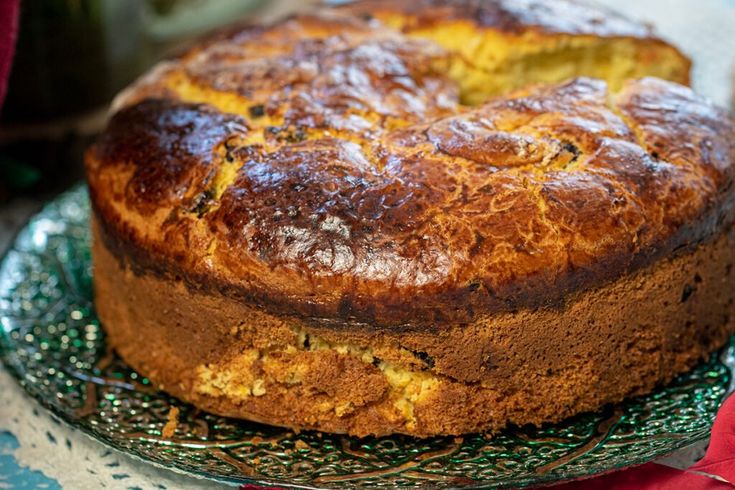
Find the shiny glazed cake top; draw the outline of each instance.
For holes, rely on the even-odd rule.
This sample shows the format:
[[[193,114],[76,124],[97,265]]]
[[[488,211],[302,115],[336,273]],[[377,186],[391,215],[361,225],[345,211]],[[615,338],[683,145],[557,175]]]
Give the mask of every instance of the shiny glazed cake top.
[[[697,244],[732,222],[733,124],[726,114],[683,86],[650,77],[624,83],[619,91],[610,90],[604,81],[586,78],[528,88],[472,106],[459,103],[465,88],[455,75],[457,57],[438,43],[410,35],[371,16],[358,16],[352,8],[294,17],[271,26],[230,30],[157,67],[119,97],[108,129],[86,156],[91,197],[108,246],[139,273],[148,271],[184,278],[191,286],[236,295],[280,313],[326,324],[419,327],[467,322],[487,313],[553,304],[572,292],[611,280],[676,250]],[[533,2],[524,2],[527,15],[491,22],[492,9],[463,19],[502,35],[515,36],[525,29],[544,39],[568,39],[575,35],[647,40],[649,28],[620,19],[558,23],[556,29],[533,21]],[[397,8],[393,14],[415,22],[417,14]],[[444,9],[472,2],[431,2]]]

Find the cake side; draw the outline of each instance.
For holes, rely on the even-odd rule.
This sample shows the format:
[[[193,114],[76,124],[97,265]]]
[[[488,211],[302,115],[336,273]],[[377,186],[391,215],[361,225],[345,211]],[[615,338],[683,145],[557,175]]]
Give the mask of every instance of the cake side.
[[[128,262],[118,260],[107,248],[100,227],[94,226],[95,305],[108,336],[108,343],[135,369],[152,380],[157,387],[210,412],[276,425],[359,435],[401,433],[420,436],[499,430],[507,425],[551,422],[646,392],[686,370],[723,344],[735,330],[732,314],[735,295],[735,235],[731,230],[676,257],[665,259],[607,285],[572,295],[563,306],[484,316],[471,324],[449,326],[438,332],[316,328],[295,318],[270,315],[256,306],[209,292],[189,288],[184,282],[165,279],[150,273],[137,274]]]

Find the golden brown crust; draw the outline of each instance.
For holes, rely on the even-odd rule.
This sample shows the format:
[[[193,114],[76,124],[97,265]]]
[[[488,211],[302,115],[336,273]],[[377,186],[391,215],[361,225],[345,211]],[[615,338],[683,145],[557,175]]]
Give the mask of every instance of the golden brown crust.
[[[471,321],[479,314],[557,302],[570,292],[610,281],[677,249],[695,244],[732,222],[733,126],[727,115],[683,87],[650,78],[629,83],[620,94],[609,95],[603,82],[580,79],[562,85],[538,88],[427,124],[393,130],[372,141],[369,152],[353,141],[330,136],[284,144],[267,152],[262,145],[227,146],[248,134],[245,121],[199,105],[150,100],[119,111],[90,159],[90,182],[96,211],[121,250],[131,248],[149,258],[149,264],[193,279],[206,276],[217,287],[301,317],[387,326],[427,326]],[[238,173],[213,207],[200,218],[197,210],[218,168],[210,162],[215,158],[237,161]],[[161,213],[161,230],[145,231],[156,219],[149,210]],[[120,210],[112,210],[115,195],[123,193]]]

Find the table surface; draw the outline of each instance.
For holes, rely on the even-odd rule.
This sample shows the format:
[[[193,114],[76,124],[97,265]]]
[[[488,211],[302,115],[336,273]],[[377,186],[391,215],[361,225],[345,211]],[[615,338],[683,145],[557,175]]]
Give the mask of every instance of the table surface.
[[[65,488],[176,489],[213,488],[227,488],[227,485],[200,480],[155,467],[114,451],[56,420],[23,392],[11,376],[0,365],[0,489]],[[731,105],[732,88],[731,79],[735,66],[735,0],[598,0],[634,17],[653,22],[664,36],[675,41],[694,61],[693,84],[697,90],[723,105]],[[25,197],[0,207],[0,251],[4,251],[17,230],[42,203]],[[704,443],[674,454],[661,463],[684,468],[703,455]]]

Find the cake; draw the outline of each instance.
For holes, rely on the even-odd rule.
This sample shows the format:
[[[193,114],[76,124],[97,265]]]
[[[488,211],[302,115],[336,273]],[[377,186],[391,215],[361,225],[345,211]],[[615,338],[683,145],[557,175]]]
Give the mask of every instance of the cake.
[[[733,191],[734,124],[730,116],[687,88],[689,61],[646,26],[574,1],[365,1],[294,16],[271,25],[232,28],[209,37],[185,53],[163,62],[117,97],[107,129],[86,155],[92,218],[95,304],[110,345],[127,363],[163,390],[206,411],[274,425],[362,436],[400,433],[421,437],[497,431],[507,426],[553,422],[646,392],[684,372],[725,343],[733,331],[734,274]]]

